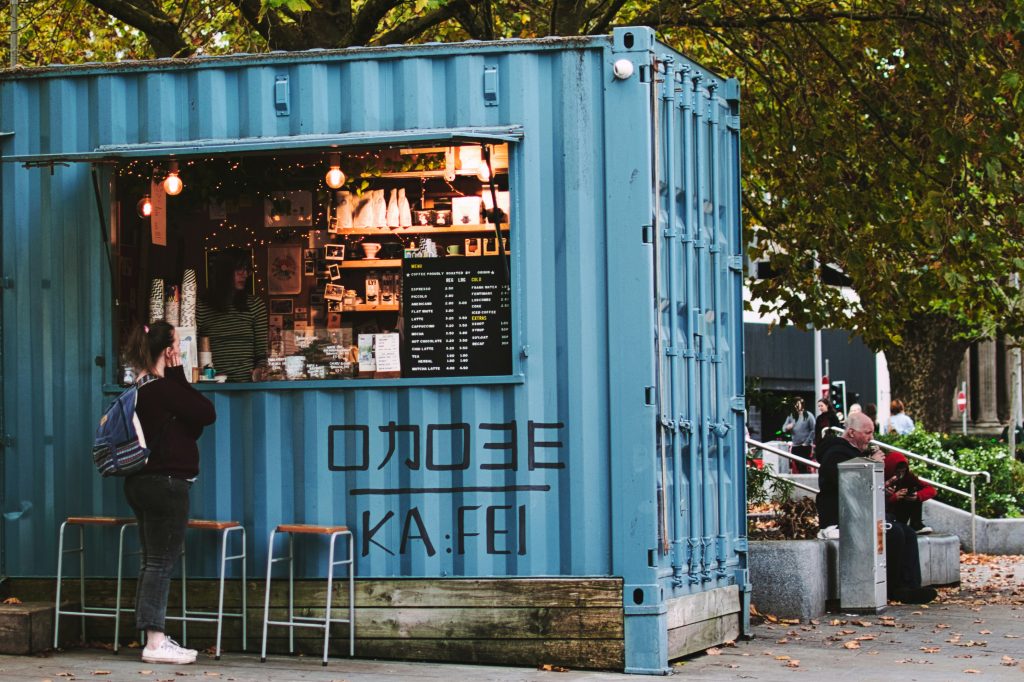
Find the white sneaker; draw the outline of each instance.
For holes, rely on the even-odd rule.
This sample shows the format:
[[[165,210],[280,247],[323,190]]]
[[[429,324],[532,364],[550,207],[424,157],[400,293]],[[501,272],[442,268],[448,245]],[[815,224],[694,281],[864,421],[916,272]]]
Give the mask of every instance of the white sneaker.
[[[839,529],[837,525],[831,525],[819,531],[817,535],[818,539],[826,539],[826,540],[839,538]]]
[[[928,526],[924,526],[921,528],[916,530],[917,535],[924,535],[933,533],[933,529]]]
[[[198,654],[197,650],[183,648],[169,637],[165,637],[158,648],[151,648],[147,645],[142,652],[142,661],[148,663],[187,664],[194,663]]]

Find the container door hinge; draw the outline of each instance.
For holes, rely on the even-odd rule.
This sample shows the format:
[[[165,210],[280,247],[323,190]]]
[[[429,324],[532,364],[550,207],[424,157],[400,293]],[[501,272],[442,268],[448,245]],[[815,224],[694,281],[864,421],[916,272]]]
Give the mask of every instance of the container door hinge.
[[[525,359],[529,356],[530,350],[530,346],[528,345],[523,345],[520,352],[521,357]]]
[[[652,386],[644,387],[644,396],[645,404],[652,407],[655,403],[655,388]]]
[[[730,400],[730,409],[735,412],[740,413],[745,412],[745,396],[733,396]]]
[[[748,551],[748,539],[745,537],[739,537],[733,540],[733,547],[735,551],[740,553],[744,553]]]
[[[643,225],[642,228],[642,243],[647,244],[653,244],[653,229],[651,225]]]
[[[14,279],[11,277],[4,276],[0,282],[2,284],[2,288],[6,290],[13,289],[14,287]]]
[[[738,116],[733,116],[731,115],[726,117],[726,125],[729,130],[733,130],[738,131],[740,128],[740,120]]]
[[[499,102],[498,93],[499,80],[498,79],[498,67],[495,65],[485,65],[483,76],[483,95],[485,106],[498,106]]]
[[[286,75],[279,75],[275,77],[274,88],[274,108],[277,116],[281,117],[290,115],[290,106],[289,77]]]
[[[670,346],[665,349],[665,355],[669,357],[675,357],[680,355],[680,350],[676,347]]]
[[[730,270],[737,272],[743,272],[743,257],[739,255],[734,255],[729,257],[728,262],[728,266]]]
[[[652,70],[650,65],[640,65],[639,70],[639,81],[643,83],[647,83],[651,82],[652,78]]]

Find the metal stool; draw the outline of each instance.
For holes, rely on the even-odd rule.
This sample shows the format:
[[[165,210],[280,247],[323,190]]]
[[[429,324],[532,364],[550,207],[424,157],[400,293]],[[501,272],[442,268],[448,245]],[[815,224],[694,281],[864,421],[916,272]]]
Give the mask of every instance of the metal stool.
[[[182,622],[182,643],[187,645],[187,622],[217,622],[215,659],[219,661],[221,654],[221,642],[224,617],[236,617],[241,619],[242,629],[242,651],[247,649],[246,618],[246,571],[245,567],[246,549],[246,534],[243,526],[238,521],[219,521],[190,519],[186,528],[192,529],[220,531],[219,593],[217,611],[187,611],[187,583],[186,554],[183,546],[181,558],[181,615],[175,616],[167,615],[166,620],[178,620]],[[241,588],[241,609],[237,612],[224,612],[224,602],[227,562],[236,560],[240,562],[241,570],[240,584]],[[238,531],[241,535],[241,548],[240,553],[228,556],[227,551],[231,533]]]
[[[349,644],[350,656],[354,656],[354,554],[352,533],[346,526],[320,526],[300,524],[281,524],[270,532],[268,549],[261,660],[265,663],[268,625],[283,625],[289,627],[289,652],[294,653],[294,627],[320,628],[324,630],[323,665],[327,666],[327,659],[330,627],[332,623],[349,623]],[[296,616],[294,612],[294,538],[296,534],[328,535],[330,539],[327,581],[326,612],[323,618]],[[271,578],[273,563],[287,560],[289,569],[288,621],[269,621],[269,613]],[[334,567],[341,565],[347,565],[348,591],[348,619],[331,618]],[[288,555],[274,559],[274,540],[277,533],[288,533]],[[348,559],[335,561],[335,541],[340,536],[347,536]]]
[[[61,615],[81,616],[82,639],[85,640],[85,617],[114,618],[115,626],[113,652],[118,654],[121,611],[134,612],[134,608],[121,608],[122,576],[125,542],[125,532],[128,527],[137,525],[134,517],[87,517],[69,517],[61,524],[59,534],[58,561],[56,584],[56,607],[54,621],[54,647],[59,646],[59,625]],[[109,607],[87,606],[85,596],[85,545],[84,530],[86,526],[115,527],[119,529],[115,606]],[[80,610],[66,610],[61,608],[61,599],[64,555],[70,553],[79,553],[79,582]],[[70,525],[78,526],[79,534],[79,544],[78,548],[64,549],[65,528]],[[131,553],[137,555],[139,551]]]

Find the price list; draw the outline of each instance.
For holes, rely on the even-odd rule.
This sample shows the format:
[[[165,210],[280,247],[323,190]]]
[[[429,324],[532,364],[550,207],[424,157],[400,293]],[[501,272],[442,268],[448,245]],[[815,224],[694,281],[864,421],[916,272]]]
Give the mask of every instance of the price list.
[[[511,337],[511,306],[501,256],[407,259],[403,261],[403,296],[405,341],[402,353],[402,374],[407,377],[493,375],[506,375],[512,372]]]

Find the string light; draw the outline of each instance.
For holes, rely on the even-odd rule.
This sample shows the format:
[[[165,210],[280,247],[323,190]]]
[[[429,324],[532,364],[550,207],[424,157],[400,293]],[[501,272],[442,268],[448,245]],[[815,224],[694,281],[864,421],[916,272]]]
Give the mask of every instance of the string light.
[[[327,185],[332,189],[339,189],[344,185],[346,178],[340,167],[340,154],[336,153],[330,153],[329,158],[330,168],[326,174],[325,179]]]
[[[142,218],[150,218],[152,214],[152,204],[149,196],[147,195],[140,199],[136,206],[137,214]]]

